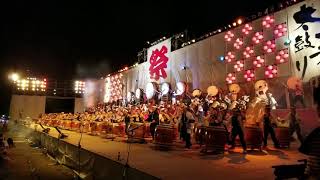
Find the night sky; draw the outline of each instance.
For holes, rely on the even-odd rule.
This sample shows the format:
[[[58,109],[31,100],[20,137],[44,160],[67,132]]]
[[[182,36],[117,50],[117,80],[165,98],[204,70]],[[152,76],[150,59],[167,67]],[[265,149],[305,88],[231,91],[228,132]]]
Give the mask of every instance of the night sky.
[[[259,0],[225,1],[218,2],[211,0],[206,1],[200,0],[190,2],[179,0],[135,1],[131,0],[103,1],[92,1],[50,0],[35,1],[29,0],[21,1],[12,0],[0,2],[0,70],[1,74],[0,89],[0,113],[7,113],[10,100],[10,95],[8,77],[9,72],[15,71],[24,73],[27,69],[31,74],[45,76],[58,79],[67,79],[104,76],[111,72],[136,62],[136,56],[138,51],[147,46],[146,42],[156,40],[164,36],[169,37],[186,29],[192,37],[197,37],[231,23],[236,19],[254,14],[272,5],[276,6],[280,0],[273,0],[263,1]]]

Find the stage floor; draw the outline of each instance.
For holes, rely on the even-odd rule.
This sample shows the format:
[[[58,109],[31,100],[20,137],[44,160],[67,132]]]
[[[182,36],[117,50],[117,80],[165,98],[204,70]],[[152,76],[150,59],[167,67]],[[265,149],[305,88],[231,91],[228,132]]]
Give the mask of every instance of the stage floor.
[[[115,161],[125,164],[129,147],[130,145],[129,165],[139,170],[162,179],[187,180],[226,179],[248,180],[263,179],[269,180],[274,179],[272,166],[276,165],[291,164],[296,164],[297,160],[306,158],[307,157],[297,151],[299,145],[298,142],[294,142],[289,149],[285,149],[277,150],[270,147],[270,150],[258,151],[248,151],[247,155],[241,154],[242,148],[237,148],[232,152],[226,152],[220,155],[204,155],[200,153],[200,147],[195,144],[191,150],[184,150],[184,144],[178,142],[176,147],[170,151],[163,151],[155,150],[153,143],[141,144],[129,144],[124,142],[124,138],[117,138],[113,140],[108,139],[104,139],[98,136],[92,136],[87,134],[83,134],[81,142],[81,146],[85,149],[103,156]],[[78,144],[80,137],[80,133],[64,130],[61,131],[69,135],[64,141],[74,145]],[[53,127],[48,134],[53,137],[58,137],[58,133]],[[41,127],[35,128],[35,125],[31,125],[30,128],[40,131]],[[120,152],[120,159],[118,155]]]

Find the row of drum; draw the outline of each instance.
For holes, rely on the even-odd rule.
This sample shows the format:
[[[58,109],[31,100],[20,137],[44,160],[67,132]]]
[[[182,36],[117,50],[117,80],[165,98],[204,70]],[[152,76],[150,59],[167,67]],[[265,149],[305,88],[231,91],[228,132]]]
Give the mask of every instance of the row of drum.
[[[113,134],[119,136],[123,137],[128,133],[128,138],[139,139],[151,138],[150,127],[150,123],[131,123],[128,127],[128,131],[126,131],[125,123],[117,123],[95,122],[84,122],[82,126],[80,125],[80,121],[60,120],[42,120],[40,123],[44,125],[54,127],[58,127],[62,129],[75,131],[80,132],[89,133],[95,135]],[[204,145],[204,151],[210,150],[217,151],[224,150],[225,145],[230,138],[225,128],[221,126],[199,126],[194,128],[196,142],[201,145]],[[177,128],[172,125],[168,124],[161,124],[156,127],[155,132],[154,139],[155,144],[162,147],[171,147],[177,138],[178,136],[178,132]],[[261,129],[256,127],[247,127],[244,129],[245,139],[248,147],[261,149],[263,140],[263,134]],[[275,133],[277,138],[279,142],[282,147],[290,147],[290,134],[288,128],[275,128]]]
[[[124,136],[125,134],[125,127],[124,123],[116,123],[96,122],[92,122],[84,121],[82,125],[80,121],[74,120],[46,120],[48,119],[39,121],[42,125],[53,127],[57,127],[61,129],[74,131],[78,132],[89,133],[94,135],[113,134],[120,136]]]

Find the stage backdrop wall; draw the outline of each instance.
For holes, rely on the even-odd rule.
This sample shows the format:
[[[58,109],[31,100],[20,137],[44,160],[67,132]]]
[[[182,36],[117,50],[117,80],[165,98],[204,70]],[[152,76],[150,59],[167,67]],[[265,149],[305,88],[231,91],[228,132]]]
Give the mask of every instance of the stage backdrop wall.
[[[74,113],[83,112],[84,112],[85,109],[84,100],[83,98],[75,98],[75,100]]]
[[[12,95],[11,99],[10,108],[10,113],[11,119],[16,120],[14,119],[19,119],[19,113],[21,113],[23,119],[24,118],[28,117],[33,118],[38,118],[39,114],[44,113],[45,111],[46,96],[34,96],[16,95]]]
[[[159,84],[163,82],[169,82],[174,90],[177,82],[182,81],[189,83],[189,91],[198,88],[204,91],[211,85],[215,85],[227,91],[227,85],[226,78],[230,72],[236,79],[231,83],[239,83],[243,91],[253,94],[254,90],[253,85],[256,80],[265,79],[270,83],[270,92],[279,100],[283,101],[286,91],[285,86],[287,78],[291,76],[296,76],[302,79],[306,84],[312,77],[320,75],[320,1],[314,0],[308,0],[289,7],[283,10],[263,16],[253,21],[244,23],[240,26],[215,35],[208,38],[172,52],[170,52],[170,39],[149,48],[147,62],[141,64],[122,73],[124,86],[123,93],[124,98],[128,92],[134,92],[138,88],[145,89],[147,82],[156,82]],[[268,66],[272,66],[278,71],[273,75],[275,78],[269,79],[265,74]],[[247,70],[254,71],[254,76],[249,83],[244,76]],[[254,62],[258,56],[264,60],[259,68]],[[247,48],[253,49],[253,53],[249,57],[244,54]],[[235,57],[229,62],[226,60],[230,52]],[[238,61],[243,64],[239,71],[235,67]],[[311,99],[307,95],[306,99],[308,104],[311,104]],[[272,49],[264,48],[264,46],[271,47],[270,43],[275,45]],[[229,42],[228,37],[231,33],[232,36]],[[309,86],[305,86],[305,90],[308,90]],[[255,35],[259,40],[256,42]],[[287,54],[285,59],[283,54]],[[244,30],[248,31],[247,35]]]
[[[31,118],[38,118],[40,113],[45,113],[46,103],[46,96],[37,96],[17,95],[12,95],[11,99],[10,108],[10,113],[11,119],[15,120],[20,118],[19,114],[21,111],[22,118],[30,117]],[[84,112],[85,108],[84,98],[74,98],[74,107],[74,112]],[[62,98],[56,97],[51,97],[49,98],[55,98],[60,99]]]

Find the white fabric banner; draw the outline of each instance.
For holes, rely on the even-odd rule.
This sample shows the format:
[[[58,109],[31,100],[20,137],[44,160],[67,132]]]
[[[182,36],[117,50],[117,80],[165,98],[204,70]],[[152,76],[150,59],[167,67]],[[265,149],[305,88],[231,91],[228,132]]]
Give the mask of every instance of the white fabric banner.
[[[151,47],[147,50],[147,62],[148,74],[144,74],[144,76],[148,76],[149,81],[162,82],[166,82],[167,79],[170,80],[170,76],[168,62],[172,59],[170,58],[171,50],[171,38],[170,38]]]
[[[308,82],[312,77],[320,75],[320,0],[310,0],[298,4],[288,9],[289,37],[291,41],[290,47],[290,51],[292,59],[292,64],[293,72],[297,77],[302,78],[304,82]]]

